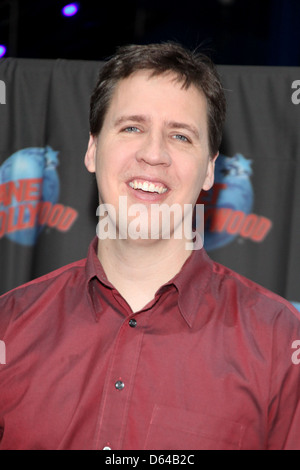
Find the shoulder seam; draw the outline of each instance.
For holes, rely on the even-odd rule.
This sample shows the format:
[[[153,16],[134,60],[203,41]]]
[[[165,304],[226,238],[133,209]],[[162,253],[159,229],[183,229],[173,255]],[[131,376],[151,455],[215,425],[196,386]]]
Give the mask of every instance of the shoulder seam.
[[[63,266],[43,275],[31,280],[16,287],[4,293],[0,296],[0,300],[3,296],[4,297],[10,293],[26,288],[32,285],[38,284],[54,278],[75,267],[75,268],[79,268],[84,266],[87,258],[83,258],[83,259],[76,261],[73,262]]]
[[[284,307],[289,309],[293,314],[297,313],[297,317],[299,318],[299,313],[295,307],[286,299],[280,295],[273,291],[246,277],[219,263],[214,261],[213,264],[213,272],[215,275],[222,274],[226,275],[231,278],[242,284],[246,288],[251,289],[251,285],[258,294],[264,297],[279,303]],[[221,269],[218,273],[217,269]]]

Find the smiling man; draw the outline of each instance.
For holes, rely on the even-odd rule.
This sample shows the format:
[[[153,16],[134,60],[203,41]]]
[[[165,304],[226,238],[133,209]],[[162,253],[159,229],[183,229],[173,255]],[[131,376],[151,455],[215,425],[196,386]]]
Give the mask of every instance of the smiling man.
[[[122,47],[103,67],[91,99],[90,118],[90,137],[84,163],[89,171],[95,173],[99,192],[99,238],[93,239],[86,259],[73,263],[16,289],[0,298],[0,338],[6,345],[7,358],[0,370],[0,449],[226,449],[300,449],[299,429],[300,423],[300,370],[292,361],[293,345],[300,337],[299,313],[285,300],[211,260],[203,249],[186,243],[195,235],[190,231],[177,230],[187,218],[185,206],[194,208],[200,191],[212,187],[225,114],[225,100],[222,86],[213,64],[203,55],[191,52],[175,43]],[[103,235],[103,216],[115,229]],[[134,223],[139,226],[134,236],[126,229]],[[153,232],[154,216],[153,207],[157,208],[159,215]],[[165,236],[165,214],[167,214],[168,236]]]
[[[107,238],[98,244],[98,256],[109,279],[119,291],[134,311],[139,310],[154,298],[155,293],[162,284],[168,281],[178,272],[191,253],[187,250],[185,237],[177,238],[173,237],[176,226],[182,222],[185,204],[195,205],[201,189],[208,190],[213,185],[214,165],[217,154],[211,154],[208,136],[207,105],[204,93],[194,85],[185,88],[174,72],[168,71],[163,74],[153,76],[151,70],[138,70],[122,80],[116,86],[100,132],[91,135],[85,161],[88,171],[96,172],[100,204],[111,204],[117,209],[116,222],[122,217],[127,218],[128,213],[118,214],[119,197],[126,196],[128,206],[139,203],[146,207],[144,223],[147,231],[151,226],[151,207],[163,204],[173,208],[175,203],[180,209],[173,219],[169,218],[170,230],[170,238],[151,238],[151,234],[138,243],[129,236],[125,238],[120,237],[118,224],[116,238]]]

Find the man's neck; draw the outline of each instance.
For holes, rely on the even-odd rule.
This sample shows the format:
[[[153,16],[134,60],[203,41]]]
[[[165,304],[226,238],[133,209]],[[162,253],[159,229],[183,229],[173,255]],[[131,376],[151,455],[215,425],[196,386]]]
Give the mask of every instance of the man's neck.
[[[154,298],[155,293],[159,287],[174,277],[179,271],[191,253],[191,251],[186,250],[182,240],[156,240],[155,242],[146,240],[133,241],[131,240],[108,240],[99,240],[98,245],[98,257],[109,280],[124,298],[134,312],[138,311]]]

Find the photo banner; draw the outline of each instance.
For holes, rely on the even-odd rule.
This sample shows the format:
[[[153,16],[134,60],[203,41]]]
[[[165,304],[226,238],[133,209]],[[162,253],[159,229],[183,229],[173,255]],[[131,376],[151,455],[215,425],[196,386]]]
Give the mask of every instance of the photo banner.
[[[86,170],[83,162],[89,136],[89,99],[102,63],[94,61],[16,59],[8,58],[0,60],[0,294],[41,275],[86,256],[89,243],[96,233],[98,198],[95,177]],[[220,154],[216,162],[215,183],[211,190],[200,195],[198,202],[205,204],[205,227],[204,246],[212,258],[286,298],[297,306],[300,301],[300,252],[299,248],[300,216],[300,68],[274,67],[218,66],[229,107]]]

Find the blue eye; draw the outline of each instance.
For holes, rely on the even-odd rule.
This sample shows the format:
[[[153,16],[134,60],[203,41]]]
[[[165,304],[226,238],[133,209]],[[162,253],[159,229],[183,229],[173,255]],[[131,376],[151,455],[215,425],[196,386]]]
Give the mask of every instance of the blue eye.
[[[180,134],[176,134],[174,137],[175,139],[180,140],[184,142],[189,142],[189,139],[185,136]]]
[[[129,133],[134,132],[139,132],[139,129],[137,127],[133,126],[129,126],[125,128],[124,131]]]

